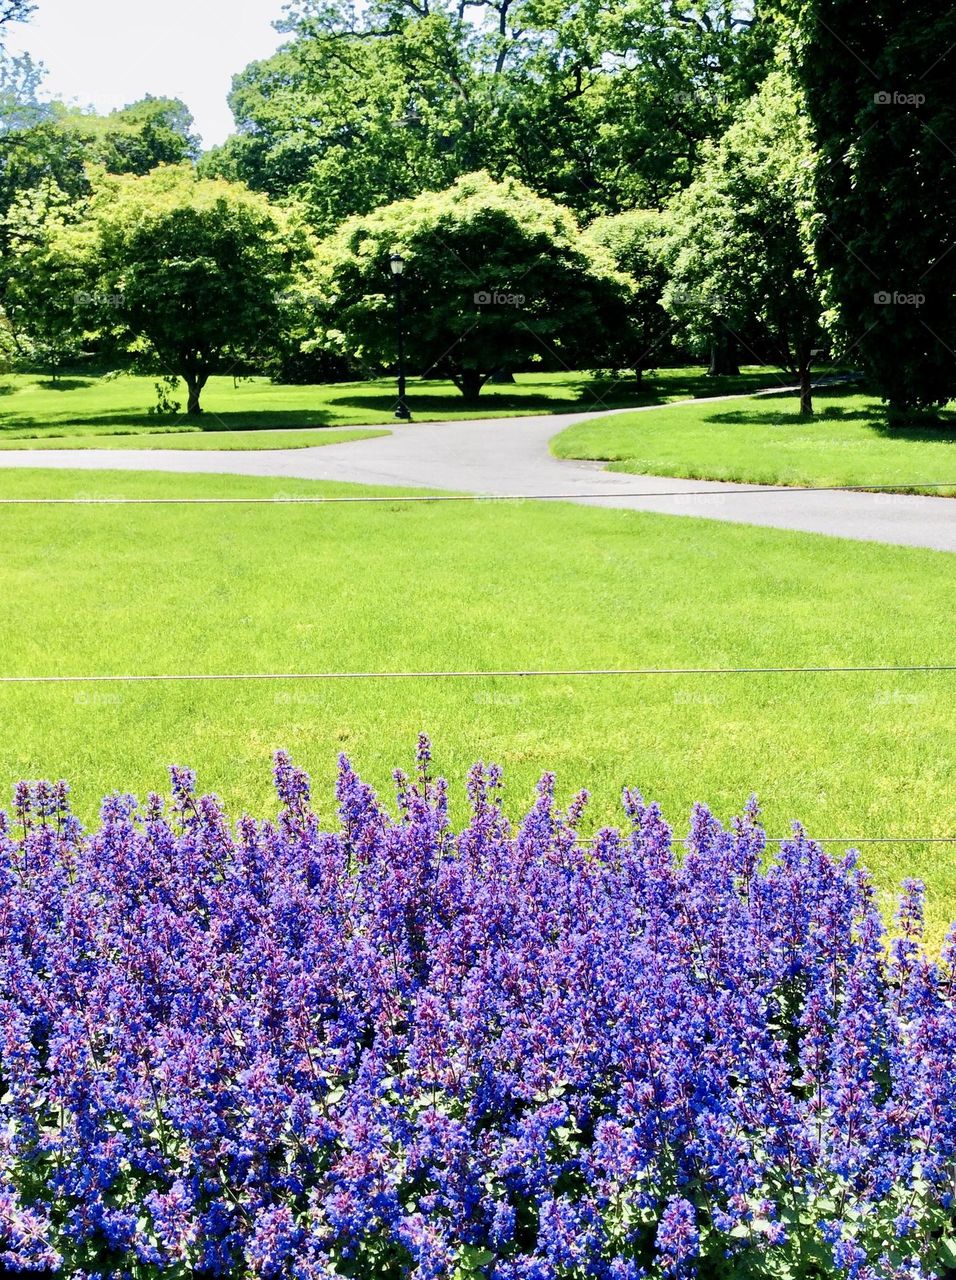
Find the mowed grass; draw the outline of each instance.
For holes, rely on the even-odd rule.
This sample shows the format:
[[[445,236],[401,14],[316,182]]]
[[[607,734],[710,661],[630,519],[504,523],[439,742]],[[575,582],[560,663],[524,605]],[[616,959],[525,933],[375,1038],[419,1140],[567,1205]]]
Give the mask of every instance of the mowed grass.
[[[558,457],[607,461],[614,471],[763,484],[889,486],[902,491],[919,491],[924,485],[942,485],[931,492],[956,496],[956,412],[946,412],[940,427],[888,428],[879,400],[871,395],[829,388],[815,393],[816,416],[811,420],[800,419],[795,395],[752,396],[737,401],[702,405],[682,405],[586,422],[566,428],[551,444]]]
[[[300,430],[193,431],[141,432],[137,434],[56,436],[47,435],[37,439],[0,439],[0,448],[12,451],[21,450],[104,449],[234,451],[311,448],[377,438],[392,434],[388,431],[378,430],[316,428]]]
[[[0,666],[3,675],[350,672],[954,663],[955,560],[946,554],[679,518],[553,503],[407,503],[399,496],[383,505],[1,507]],[[685,831],[691,802],[704,800],[725,820],[757,791],[771,835],[785,835],[796,818],[819,836],[956,835],[956,674],[859,674],[435,679],[48,685],[0,684],[0,777],[8,788],[18,777],[67,776],[85,819],[106,791],[165,789],[168,763],[188,764],[236,812],[274,813],[269,777],[271,753],[282,745],[312,774],[328,821],[336,754],[346,750],[369,781],[389,796],[392,767],[408,764],[418,732],[428,731],[461,815],[464,772],[478,758],[505,766],[509,812],[522,813],[543,770],[557,770],[562,799],[584,786],[593,792],[592,823],[618,819],[619,790],[626,784],[661,802],[678,831]],[[234,477],[26,472],[0,475],[0,497],[69,497],[79,492],[132,497],[272,496],[278,482]],[[956,911],[956,846],[874,846],[863,851],[887,894],[906,873],[927,879],[935,938]],[[355,489],[281,480],[283,494],[342,493]]]
[[[46,439],[53,448],[77,447],[79,437],[89,437],[92,447],[129,447],[130,434],[176,432],[197,434],[196,423],[177,413],[161,417],[149,413],[157,398],[152,377],[65,377],[57,386],[41,375],[18,374],[0,380],[0,448],[17,447],[12,441]],[[467,404],[449,381],[410,379],[408,399],[416,420],[448,420],[479,416],[567,412],[661,403],[690,396],[749,390],[773,382],[773,375],[758,367],[743,370],[739,378],[712,379],[699,367],[662,370],[637,387],[632,380],[593,377],[584,373],[518,374],[514,384],[487,384],[477,406]],[[230,377],[214,377],[204,391],[201,435],[274,430],[305,432],[318,428],[395,425],[396,390],[393,379],[311,386],[279,386],[262,377],[235,381]],[[307,434],[295,436],[295,444],[311,443]],[[257,447],[274,447],[267,438]]]

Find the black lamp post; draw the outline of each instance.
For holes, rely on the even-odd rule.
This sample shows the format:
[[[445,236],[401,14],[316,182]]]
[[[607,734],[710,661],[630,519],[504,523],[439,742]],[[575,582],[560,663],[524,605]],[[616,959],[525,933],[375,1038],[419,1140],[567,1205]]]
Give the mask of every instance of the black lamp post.
[[[394,415],[401,420],[411,421],[411,414],[406,399],[405,347],[404,320],[404,309],[402,283],[405,264],[404,258],[397,252],[390,256],[390,266],[395,282],[396,317],[398,345],[398,401]]]

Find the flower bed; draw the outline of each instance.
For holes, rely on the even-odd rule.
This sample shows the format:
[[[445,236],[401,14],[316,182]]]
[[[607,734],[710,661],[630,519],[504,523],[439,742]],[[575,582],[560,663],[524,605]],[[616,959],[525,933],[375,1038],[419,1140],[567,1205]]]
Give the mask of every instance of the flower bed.
[[[214,798],[196,798],[192,774],[174,769],[172,805],[117,796],[105,802],[98,831],[85,836],[68,812],[65,786],[22,785],[0,835],[0,1108],[0,1261],[12,1270],[56,1271],[65,1276],[264,1276],[529,1280],[557,1277],[846,1277],[887,1280],[941,1275],[952,1260],[956,1156],[956,1028],[950,950],[934,963],[921,950],[921,886],[905,885],[896,939],[888,946],[872,886],[852,854],[835,862],[798,829],[770,865],[754,805],[726,831],[701,807],[680,856],[657,808],[626,792],[627,828],[583,840],[576,831],[586,797],[557,813],[550,776],[522,825],[512,830],[500,809],[500,773],[477,766],[468,778],[472,820],[455,834],[423,740],[416,782],[398,775],[399,818],[391,819],[343,759],[337,829],[324,832],[310,806],[308,780],[280,753],[275,775],[283,812],[276,823],[228,822]]]

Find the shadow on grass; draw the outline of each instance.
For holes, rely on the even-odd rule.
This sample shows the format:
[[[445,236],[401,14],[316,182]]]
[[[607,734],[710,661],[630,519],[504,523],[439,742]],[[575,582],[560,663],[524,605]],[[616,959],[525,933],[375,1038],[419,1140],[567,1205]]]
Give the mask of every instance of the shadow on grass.
[[[409,383],[408,400],[417,417],[441,414],[469,414],[479,417],[490,412],[558,413],[607,408],[624,408],[663,404],[673,399],[729,395],[761,389],[774,384],[774,371],[761,370],[732,377],[711,378],[696,372],[677,377],[649,376],[640,384],[631,377],[618,380],[583,377],[564,381],[549,392],[535,390],[532,384],[517,382],[513,384],[487,383],[477,402],[470,404],[458,393],[446,391],[446,384],[438,382]],[[343,394],[328,396],[329,404],[357,410],[392,411],[394,394],[357,392],[343,388]]]
[[[872,411],[857,409],[849,410],[834,406],[806,418],[800,416],[797,408],[775,412],[743,410],[709,414],[706,421],[723,425],[750,426],[801,426],[809,430],[834,423],[867,422],[875,427],[877,423]]]
[[[816,412],[809,418],[800,417],[796,401],[788,402],[787,408],[774,412],[770,407],[776,398],[768,397],[768,410],[733,410],[708,414],[706,420],[715,424],[734,426],[759,426],[782,427],[799,426],[808,432],[835,424],[861,423],[866,425],[874,435],[887,439],[919,442],[956,443],[956,413],[944,411],[937,419],[906,424],[890,423],[885,407],[875,401],[860,408],[828,403],[828,398],[843,395],[836,387],[815,393]]]
[[[538,394],[516,395],[512,392],[498,393],[490,390],[483,392],[477,401],[468,402],[459,394],[448,395],[416,393],[416,387],[409,385],[407,399],[414,416],[423,418],[438,414],[452,414],[481,417],[483,411],[496,410],[525,411],[539,409],[543,412],[556,412],[572,402]],[[329,402],[337,406],[358,410],[391,413],[396,402],[395,395],[384,399],[379,395],[353,395],[332,397]]]
[[[693,399],[750,393],[777,386],[782,390],[791,383],[775,369],[762,368],[757,370],[737,375],[716,376],[694,373],[678,377],[648,376],[641,393],[656,402],[664,397]]]
[[[36,385],[43,391],[63,392],[87,388],[93,385],[97,380],[93,378],[83,377],[64,377],[55,381],[51,379],[39,380]]]
[[[632,378],[594,378],[583,374],[539,390],[532,382],[487,385],[477,403],[471,405],[445,382],[431,380],[410,383],[407,396],[414,415],[419,420],[447,416],[479,418],[491,414],[550,414],[659,405],[671,400],[744,393],[772,385],[776,376],[773,370],[761,369],[732,377],[712,378],[693,370],[671,377],[666,370],[649,376],[639,385]],[[316,387],[318,404],[313,408],[277,408],[222,411],[209,408],[195,421],[181,413],[161,416],[143,409],[118,408],[66,417],[59,410],[54,418],[36,413],[3,414],[0,431],[42,435],[166,433],[185,431],[217,432],[376,426],[392,420],[396,400],[394,387],[385,383],[369,386],[354,383]],[[96,384],[97,378],[74,377],[43,385],[45,390],[76,391]],[[0,384],[0,393],[10,394],[17,387]]]
[[[937,419],[903,424],[888,421],[885,415],[881,415],[872,424],[875,433],[886,439],[952,444],[956,444],[956,413],[944,412]]]
[[[194,420],[181,415],[162,416],[118,410],[110,412],[72,417],[66,422],[52,423],[46,418],[21,416],[6,419],[0,427],[0,432],[34,430],[47,434],[55,431],[62,435],[76,434],[92,428],[95,435],[98,429],[104,434],[121,434],[148,431],[166,433],[187,431],[211,432],[267,430],[271,429],[308,428],[320,429],[346,425],[335,420],[335,415],[326,410],[270,410],[234,412],[207,411]]]

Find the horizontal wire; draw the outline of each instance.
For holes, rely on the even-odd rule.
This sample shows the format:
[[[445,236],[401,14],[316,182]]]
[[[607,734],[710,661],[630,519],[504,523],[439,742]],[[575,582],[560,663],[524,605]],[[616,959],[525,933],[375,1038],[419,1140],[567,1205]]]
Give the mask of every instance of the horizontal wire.
[[[835,844],[859,845],[932,844],[956,844],[956,836],[918,836],[858,837],[819,837],[803,832],[805,838],[818,845]],[[765,844],[781,844],[788,843],[796,838],[793,834],[785,837],[764,837]],[[688,835],[674,838],[683,844],[692,837]],[[723,834],[735,834],[732,830]]]
[[[0,675],[0,685],[23,684],[134,683],[145,682],[203,682],[385,680],[498,679],[708,676],[777,674],[938,673],[956,672],[956,664],[886,665],[724,667],[565,669],[473,670],[422,671],[249,673],[52,675],[48,676],[20,675]]]
[[[842,485],[820,486],[749,485],[740,487],[657,491],[589,492],[484,495],[476,494],[318,496],[236,497],[137,498],[117,497],[33,498],[0,498],[0,506],[218,505],[330,505],[457,502],[474,503],[546,501],[613,500],[623,498],[671,498],[709,496],[717,497],[753,494],[799,494],[837,492],[876,493],[890,492],[902,496],[922,496],[905,490],[956,488],[955,480],[944,482],[914,482],[904,485]]]
[[[830,844],[834,843],[858,845],[863,844],[912,844],[916,843],[935,844],[956,844],[956,836],[941,837],[935,836],[929,837],[917,836],[897,837],[817,837],[808,835],[807,838],[818,844]],[[787,843],[795,837],[788,837],[766,838],[767,843],[778,844]]]

